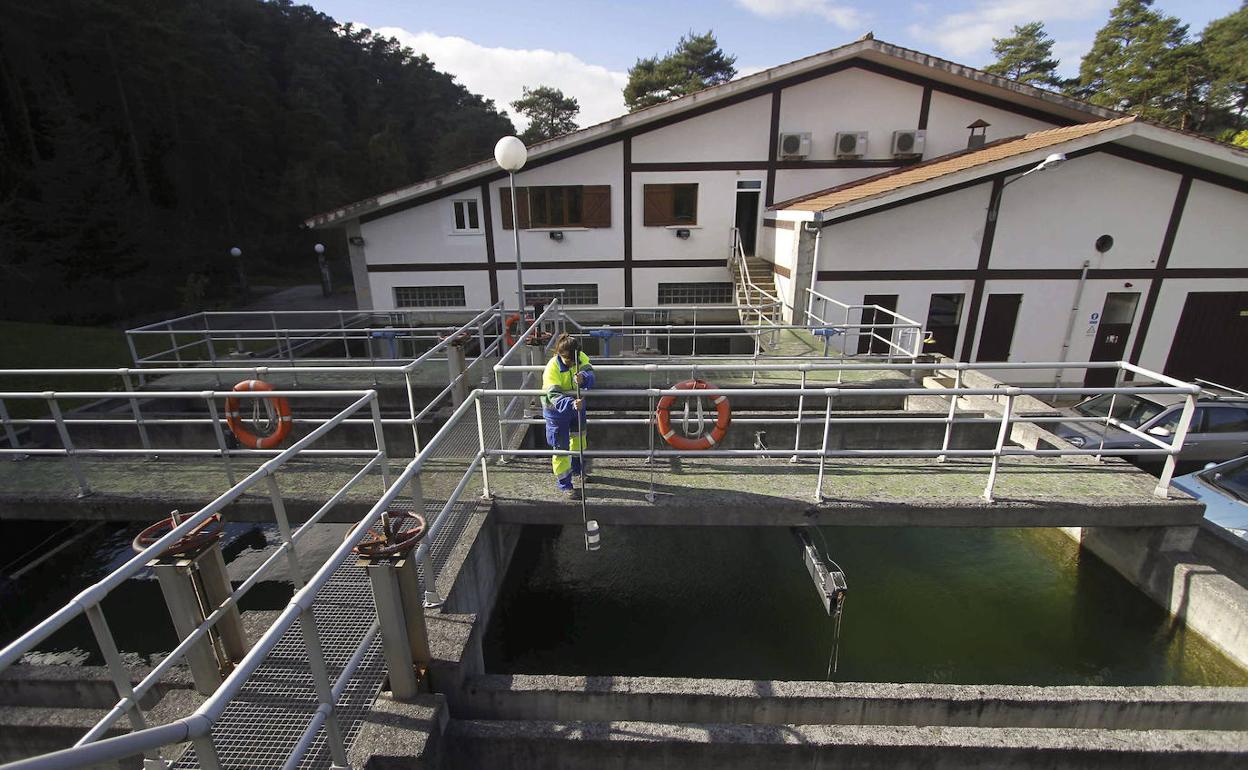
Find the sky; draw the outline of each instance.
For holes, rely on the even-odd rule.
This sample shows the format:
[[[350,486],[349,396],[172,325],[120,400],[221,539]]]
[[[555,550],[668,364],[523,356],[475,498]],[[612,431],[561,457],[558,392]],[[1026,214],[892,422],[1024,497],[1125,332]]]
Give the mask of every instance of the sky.
[[[1074,76],[1098,29],[1105,23],[1114,0],[639,0],[546,0],[522,4],[489,0],[305,0],[341,23],[350,22],[398,39],[472,90],[494,100],[498,108],[506,110],[520,130],[526,122],[509,107],[525,86],[550,85],[579,100],[578,124],[585,127],[626,113],[622,96],[628,69],[639,58],[669,52],[683,34],[713,29],[722,48],[735,57],[740,76],[849,43],[871,30],[878,39],[976,67],[992,62],[992,38],[1007,35],[1013,25],[1040,19],[1055,42],[1054,53],[1061,61],[1061,75]],[[1236,11],[1240,0],[1158,0],[1153,8],[1178,17],[1196,34],[1211,20]]]

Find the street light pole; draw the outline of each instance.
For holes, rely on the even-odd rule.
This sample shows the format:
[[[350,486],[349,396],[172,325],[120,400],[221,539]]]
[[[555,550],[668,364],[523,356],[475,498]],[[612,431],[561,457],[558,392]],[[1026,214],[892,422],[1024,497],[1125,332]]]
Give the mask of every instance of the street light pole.
[[[520,138],[508,135],[497,142],[494,152],[497,164],[509,174],[511,208],[513,224],[513,241],[515,250],[518,310],[521,319],[519,327],[524,328],[524,312],[526,307],[519,234],[520,230],[520,214],[518,210],[514,174],[523,167],[527,159],[527,150]]]

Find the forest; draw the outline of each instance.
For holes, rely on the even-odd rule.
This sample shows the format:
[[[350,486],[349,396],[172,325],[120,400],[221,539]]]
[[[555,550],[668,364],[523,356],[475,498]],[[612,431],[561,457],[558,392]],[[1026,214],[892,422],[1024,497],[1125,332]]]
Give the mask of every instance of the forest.
[[[179,308],[220,306],[238,300],[230,247],[243,248],[250,283],[316,281],[314,242],[324,240],[331,255],[345,259],[341,235],[299,230],[306,216],[490,156],[495,140],[515,131],[507,115],[393,41],[337,22],[308,6],[284,0],[42,0],[0,3],[0,319],[89,324],[121,322]]]

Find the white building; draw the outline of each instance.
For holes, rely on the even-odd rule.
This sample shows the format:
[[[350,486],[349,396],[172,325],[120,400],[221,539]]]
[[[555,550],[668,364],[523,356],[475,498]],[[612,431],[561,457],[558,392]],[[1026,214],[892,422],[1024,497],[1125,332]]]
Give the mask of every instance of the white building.
[[[734,226],[760,255],[774,261],[777,287],[801,317],[811,288],[845,301],[877,303],[928,323],[936,349],[964,360],[1054,360],[1061,357],[1076,293],[1081,293],[1066,359],[1129,359],[1148,367],[1248,384],[1248,154],[1214,142],[1130,120],[1110,111],[870,38],[535,145],[517,179],[525,284],[565,288],[570,304],[643,306],[732,301],[731,275],[726,266]],[[506,177],[492,159],[308,219],[311,227],[346,227],[360,308],[482,306],[515,297],[513,231]],[[1071,158],[1058,169],[1014,180],[1052,152]],[[1224,364],[1192,370],[1188,354],[1222,359]]]

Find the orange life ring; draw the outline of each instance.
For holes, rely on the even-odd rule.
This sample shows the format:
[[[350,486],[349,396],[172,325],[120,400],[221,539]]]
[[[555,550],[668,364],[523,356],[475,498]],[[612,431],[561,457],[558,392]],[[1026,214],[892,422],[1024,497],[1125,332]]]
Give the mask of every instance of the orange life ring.
[[[245,446],[256,449],[266,449],[276,447],[289,435],[292,427],[291,409],[288,401],[284,396],[266,399],[273,405],[278,417],[277,425],[273,433],[263,436],[258,436],[244,427],[241,417],[240,406],[240,398],[228,397],[225,403],[226,420],[230,429],[237,439]],[[273,386],[261,380],[252,380],[240,381],[232,390],[238,392],[273,391]]]
[[[717,414],[715,426],[708,435],[692,438],[677,435],[671,424],[670,409],[677,397],[673,395],[661,397],[656,410],[657,428],[660,435],[667,443],[677,449],[689,451],[709,449],[723,441],[731,422],[731,410],[727,397],[722,395],[712,398]],[[693,379],[676,384],[673,388],[685,390],[715,389],[713,385],[703,380]]]
[[[504,338],[507,348],[514,347],[515,343],[513,335],[513,331],[515,327],[521,320],[521,315],[517,313],[507,317],[504,326]]]

